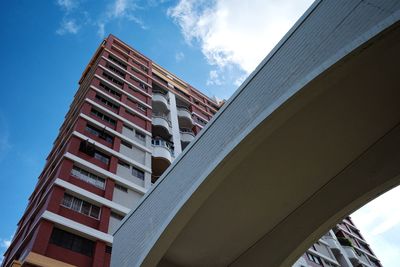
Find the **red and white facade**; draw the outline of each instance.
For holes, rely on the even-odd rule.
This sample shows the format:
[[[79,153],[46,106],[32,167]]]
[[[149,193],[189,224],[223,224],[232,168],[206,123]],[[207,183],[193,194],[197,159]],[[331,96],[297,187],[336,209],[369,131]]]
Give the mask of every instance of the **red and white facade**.
[[[80,87],[75,96],[34,190],[29,199],[29,203],[21,219],[11,245],[4,255],[3,266],[109,266],[113,240],[112,233],[118,227],[119,223],[171,163],[218,110],[220,103],[207,97],[116,38],[111,35],[103,41],[80,79]]]

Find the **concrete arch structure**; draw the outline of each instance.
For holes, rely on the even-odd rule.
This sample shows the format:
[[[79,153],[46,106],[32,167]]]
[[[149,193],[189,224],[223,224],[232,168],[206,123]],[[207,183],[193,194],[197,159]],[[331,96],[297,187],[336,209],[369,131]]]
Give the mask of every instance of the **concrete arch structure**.
[[[112,266],[290,266],[309,246],[347,214],[400,183],[400,79],[398,63],[400,59],[400,2],[393,0],[342,0],[338,1],[316,1],[237,91],[213,119],[171,166],[124,221],[114,236]]]

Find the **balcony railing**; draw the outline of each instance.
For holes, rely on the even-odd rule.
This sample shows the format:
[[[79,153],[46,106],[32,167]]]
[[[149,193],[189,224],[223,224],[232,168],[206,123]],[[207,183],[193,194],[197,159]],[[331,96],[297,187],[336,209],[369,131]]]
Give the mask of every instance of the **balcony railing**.
[[[171,127],[171,122],[166,114],[158,113],[153,113],[152,116],[154,118],[160,118],[164,120],[168,123],[169,127]]]
[[[174,153],[174,147],[172,143],[168,141],[161,139],[152,139],[152,145],[155,147],[163,147],[167,149],[171,154],[173,157]]]
[[[167,95],[157,92],[153,93],[152,99],[153,103],[153,111],[158,112],[168,112],[170,103],[169,98]]]
[[[338,240],[337,241],[334,237],[328,236],[324,236],[323,238],[329,245],[331,249],[334,253],[340,253],[341,249],[341,246]]]
[[[188,107],[184,106],[177,106],[177,109],[180,110],[185,110],[190,113],[190,111]]]
[[[193,135],[194,135],[194,133],[191,129],[185,128],[180,128],[180,132],[183,133],[189,133]]]
[[[193,131],[191,129],[185,128],[180,128],[180,133],[181,141],[185,143],[189,143],[190,142],[194,139],[195,135]]]
[[[345,251],[345,252],[352,263],[355,264],[359,262],[359,258],[355,251],[353,247],[347,246],[343,246],[343,247]]]
[[[180,105],[177,109],[178,117],[180,126],[184,128],[191,128],[192,124],[193,126],[193,121],[192,119],[190,110],[186,107],[182,107]]]

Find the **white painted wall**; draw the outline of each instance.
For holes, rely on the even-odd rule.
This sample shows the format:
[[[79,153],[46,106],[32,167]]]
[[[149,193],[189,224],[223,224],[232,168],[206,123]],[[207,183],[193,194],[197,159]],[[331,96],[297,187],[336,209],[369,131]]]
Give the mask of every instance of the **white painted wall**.
[[[143,195],[137,192],[130,189],[128,189],[128,192],[125,192],[117,188],[114,188],[113,199],[114,203],[115,202],[131,209],[136,205],[139,200]]]
[[[139,149],[134,146],[133,145],[131,149],[123,144],[121,144],[120,150],[119,152],[124,155],[144,165],[146,165],[146,153],[142,150]]]
[[[110,216],[108,231],[109,234],[113,234],[113,233],[118,227],[121,222],[120,220],[112,216]]]
[[[117,170],[116,174],[121,177],[126,179],[134,183],[143,187],[144,187],[145,182],[142,180],[132,175],[132,171],[131,167],[126,167],[119,164],[117,166]],[[146,176],[146,173],[145,174]]]

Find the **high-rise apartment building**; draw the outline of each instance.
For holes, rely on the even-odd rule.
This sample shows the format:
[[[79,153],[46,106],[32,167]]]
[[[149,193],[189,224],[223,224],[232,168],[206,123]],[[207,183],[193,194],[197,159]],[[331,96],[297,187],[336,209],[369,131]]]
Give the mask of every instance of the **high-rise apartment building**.
[[[324,266],[331,267],[335,266],[348,267],[380,267],[382,266],[379,260],[373,252],[370,247],[361,234],[358,228],[354,224],[350,217],[346,217],[344,220],[322,237],[311,247],[307,251],[292,267],[309,267]]]
[[[85,70],[79,82],[80,86],[75,96],[34,190],[9,248],[4,255],[3,266],[82,266],[109,267],[113,241],[112,234],[126,214],[134,207],[143,195],[219,109],[221,103],[206,96],[160,66],[111,35],[103,41]],[[295,263],[294,267],[333,266],[358,266],[373,267],[381,265],[351,220],[346,218],[316,243]]]
[[[111,35],[103,41],[85,70],[79,82],[80,86],[58,135],[24,213],[20,220],[11,245],[4,255],[3,266],[109,266],[113,240],[112,234],[123,218],[137,203],[141,197],[219,109],[220,103],[208,97]]]

